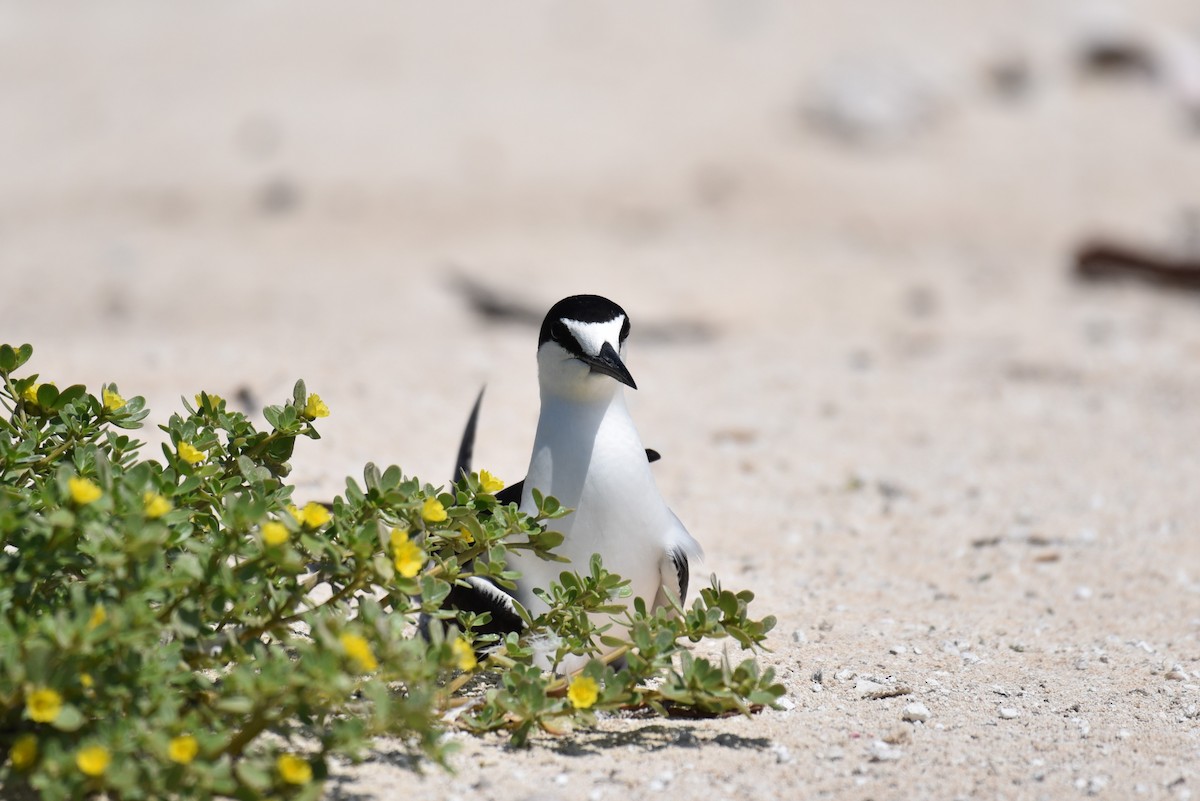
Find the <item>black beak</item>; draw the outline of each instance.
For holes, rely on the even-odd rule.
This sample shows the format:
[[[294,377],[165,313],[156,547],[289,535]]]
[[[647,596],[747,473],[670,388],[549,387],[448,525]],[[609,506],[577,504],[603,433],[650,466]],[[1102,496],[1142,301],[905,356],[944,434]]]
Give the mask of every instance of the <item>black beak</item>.
[[[585,355],[580,358],[589,366],[592,373],[601,373],[612,377],[633,389],[637,389],[636,383],[611,343],[605,342],[598,355],[594,356]]]

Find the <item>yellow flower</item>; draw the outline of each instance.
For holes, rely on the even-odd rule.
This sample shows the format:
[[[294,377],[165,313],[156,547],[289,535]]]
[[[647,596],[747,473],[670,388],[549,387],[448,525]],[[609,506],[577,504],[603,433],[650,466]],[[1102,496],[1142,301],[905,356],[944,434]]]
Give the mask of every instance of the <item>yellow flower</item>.
[[[195,737],[189,734],[185,734],[173,738],[168,744],[168,758],[173,762],[184,765],[191,763],[197,755],[199,750],[199,744]]]
[[[26,710],[29,717],[36,722],[43,723],[51,723],[57,718],[61,710],[63,701],[61,695],[52,689],[44,688],[39,688],[30,693],[26,701]]]
[[[422,517],[426,522],[433,523],[441,522],[446,520],[448,516],[442,503],[435,498],[427,498],[424,502],[421,513]]]
[[[585,676],[578,676],[570,682],[568,690],[568,699],[576,709],[587,709],[595,704],[599,696],[599,686],[593,678]]]
[[[98,744],[80,749],[76,755],[75,762],[80,771],[89,776],[96,777],[104,774],[111,761],[111,755],[108,749]]]
[[[156,519],[161,517],[171,511],[173,507],[170,501],[160,494],[152,491],[148,491],[143,494],[144,513],[148,519]]]
[[[88,673],[85,672],[80,674],[79,678],[82,686],[87,689],[93,688],[94,682],[94,678]]]
[[[198,449],[190,443],[182,440],[178,445],[178,455],[186,462],[193,465],[197,464],[205,460],[207,456],[205,452]]]
[[[22,394],[22,399],[27,403],[33,405],[38,405],[37,394],[39,388],[44,385],[41,383],[35,383],[25,389]],[[56,386],[54,382],[45,382],[52,386]]]
[[[224,398],[217,394],[210,392],[206,393],[212,408],[216,409],[224,402]],[[196,406],[199,407],[203,406],[202,400],[204,395],[200,394],[196,394],[194,398]]]
[[[295,755],[284,753],[277,758],[276,765],[278,772],[283,781],[289,784],[302,785],[309,783],[312,778],[312,769],[310,764],[305,760]]]
[[[425,560],[425,555],[418,545],[409,539],[408,532],[400,529],[393,529],[390,536],[390,543],[395,569],[403,578],[413,578],[420,572]]]
[[[486,470],[480,470],[479,475],[480,486],[484,493],[493,494],[500,491],[505,487],[505,483]]]
[[[477,661],[472,647],[464,640],[460,638],[455,640],[451,645],[452,653],[457,666],[461,671],[466,672],[474,670],[477,666]]]
[[[115,412],[126,405],[126,400],[115,390],[105,386],[102,391],[102,399],[105,410],[111,412]]]
[[[317,502],[308,502],[303,509],[299,509],[293,505],[288,510],[299,523],[314,529],[318,528],[331,520],[331,514],[327,508]]]
[[[290,534],[287,528],[281,523],[277,521],[270,521],[263,524],[261,528],[261,535],[265,544],[270,547],[276,547],[285,543],[289,538]]]
[[[338,638],[347,656],[358,665],[363,672],[371,672],[377,669],[378,663],[367,640],[360,635],[352,633],[344,633]]]
[[[463,540],[467,544],[474,544],[474,539],[473,535],[469,529],[465,526],[460,528],[460,534]]]
[[[96,604],[93,608],[87,625],[89,630],[95,629],[107,621],[107,614],[105,608],[100,604]]]
[[[72,500],[77,504],[81,506],[89,504],[99,499],[103,494],[101,489],[95,483],[88,479],[79,477],[70,477],[68,480],[68,487]]]
[[[19,771],[25,771],[32,767],[36,761],[38,753],[38,742],[36,736],[31,733],[27,733],[16,737],[10,750],[9,757],[14,768]]]
[[[318,394],[314,393],[308,396],[306,404],[304,408],[304,416],[310,419],[322,418],[330,415],[330,411],[328,407],[322,400]]]

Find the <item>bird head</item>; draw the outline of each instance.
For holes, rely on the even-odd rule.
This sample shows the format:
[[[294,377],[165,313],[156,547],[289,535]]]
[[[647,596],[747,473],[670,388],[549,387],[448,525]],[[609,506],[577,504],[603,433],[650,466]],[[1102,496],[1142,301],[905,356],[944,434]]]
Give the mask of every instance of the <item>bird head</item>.
[[[628,317],[622,308],[608,299],[594,295],[578,295],[563,299],[551,307],[542,324],[538,346],[539,380],[543,392],[576,399],[601,398],[614,392],[623,384],[636,390],[636,384],[624,363],[625,345],[630,329]]]

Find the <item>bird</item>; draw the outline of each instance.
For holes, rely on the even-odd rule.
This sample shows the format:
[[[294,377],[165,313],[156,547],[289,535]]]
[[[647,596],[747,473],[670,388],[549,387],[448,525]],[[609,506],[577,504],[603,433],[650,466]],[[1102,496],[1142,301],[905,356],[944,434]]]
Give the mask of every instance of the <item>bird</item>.
[[[586,574],[592,555],[599,554],[607,570],[629,581],[630,595],[621,601],[628,610],[634,598],[642,598],[650,610],[686,600],[691,560],[703,559],[703,550],[663,499],[649,467],[660,455],[644,447],[627,406],[624,392],[638,387],[625,362],[631,326],[628,314],[609,298],[587,294],[565,297],[550,308],[540,327],[537,352],[540,410],[526,477],[497,493],[499,503],[518,503],[522,513],[536,513],[534,490],[557,499],[570,512],[553,523],[564,539],[554,552],[566,562],[547,561],[527,551],[509,551],[507,566],[520,574],[514,590],[507,590],[483,577],[472,577],[453,588],[444,605],[464,611],[490,612],[492,620],[478,631],[503,635],[524,628],[514,600],[535,616],[549,608],[533,591],[546,588],[566,569]],[[469,471],[482,391],[470,415],[456,464],[456,476]],[[588,658],[569,655],[558,665],[549,665],[543,655],[541,667],[566,674],[584,667]]]

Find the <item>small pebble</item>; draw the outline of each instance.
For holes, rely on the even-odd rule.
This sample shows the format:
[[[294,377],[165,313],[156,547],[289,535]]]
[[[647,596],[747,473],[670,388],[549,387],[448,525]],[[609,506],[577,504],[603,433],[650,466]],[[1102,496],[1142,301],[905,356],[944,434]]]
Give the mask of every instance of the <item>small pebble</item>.
[[[1001,719],[1010,720],[1019,717],[1020,713],[1018,709],[1011,707],[1001,707],[998,714]]]
[[[931,714],[927,707],[921,702],[915,702],[906,706],[903,711],[901,716],[902,720],[913,722],[926,722],[930,719]]]
[[[660,792],[666,790],[671,784],[674,777],[670,771],[666,771],[650,781],[647,786],[651,790]]]
[[[892,761],[899,760],[903,754],[902,750],[889,744],[882,740],[875,740],[870,747],[870,755],[871,761],[877,762]]]
[[[907,653],[908,649],[903,645],[894,645],[889,649],[889,653],[896,655],[903,655]]]
[[[797,644],[804,644],[808,642],[807,634],[801,629],[793,630],[792,637],[792,641]]]
[[[1180,665],[1175,665],[1173,668],[1165,673],[1165,678],[1174,681],[1183,681],[1188,679],[1188,675]]]
[[[850,62],[845,61],[832,65],[821,73],[807,90],[802,109],[804,121],[814,130],[846,145],[870,148],[889,148],[909,143],[930,127],[942,109],[942,101],[930,78],[914,65],[877,59],[862,59]]]
[[[858,679],[855,685],[855,692],[859,694],[866,695],[880,692],[884,689],[884,685],[868,679]]]

